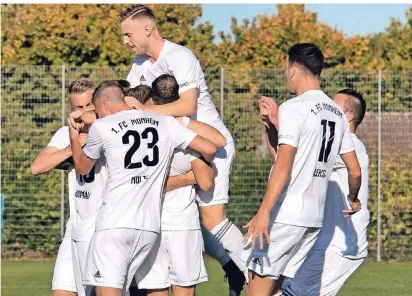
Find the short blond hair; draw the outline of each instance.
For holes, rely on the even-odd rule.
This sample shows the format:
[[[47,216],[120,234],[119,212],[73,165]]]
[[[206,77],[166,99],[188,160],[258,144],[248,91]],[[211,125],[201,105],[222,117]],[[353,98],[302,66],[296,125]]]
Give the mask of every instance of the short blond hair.
[[[83,77],[79,77],[81,78],[78,78],[71,83],[69,87],[69,95],[74,94],[81,94],[91,89],[95,89],[96,86],[93,80],[89,78]]]
[[[119,24],[126,20],[127,18],[131,17],[132,21],[140,17],[144,16],[149,18],[154,22],[156,21],[155,16],[152,10],[146,6],[141,4],[133,4],[122,11],[118,16],[118,22]]]

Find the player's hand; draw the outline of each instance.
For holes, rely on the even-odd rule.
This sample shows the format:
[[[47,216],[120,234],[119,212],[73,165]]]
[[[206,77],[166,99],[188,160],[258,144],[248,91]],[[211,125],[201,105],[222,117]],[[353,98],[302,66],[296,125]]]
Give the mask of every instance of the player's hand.
[[[196,185],[197,183],[196,179],[194,175],[193,170],[192,170],[188,171],[188,172],[184,174],[185,178],[189,184]]]
[[[80,133],[79,138],[79,142],[82,148],[85,144],[86,144],[88,135],[87,133]]]
[[[251,248],[254,249],[255,247],[255,243],[257,236],[259,239],[259,245],[260,249],[263,249],[264,245],[263,237],[264,235],[268,244],[270,243],[270,237],[268,231],[269,223],[269,219],[270,213],[266,211],[259,209],[258,213],[245,225],[244,224],[243,228],[249,228],[244,240],[245,245],[251,237]]]
[[[269,97],[261,96],[261,99],[259,100],[259,104],[261,111],[262,122],[264,119],[262,118],[268,118],[273,125],[278,129],[278,110],[279,108],[274,99]],[[265,127],[267,123],[266,124],[264,120]]]
[[[145,106],[136,99],[137,98],[126,96],[124,99],[125,102],[128,106],[137,110],[139,110],[143,111],[144,107]]]
[[[75,112],[79,112],[80,111],[75,111],[68,115],[67,122],[67,123],[71,131],[76,131],[78,132],[83,126],[83,124],[79,122],[76,122],[76,121],[78,113],[76,113]],[[73,116],[73,114],[74,112],[75,113],[74,116],[76,117],[76,120]]]
[[[361,208],[361,203],[359,199],[355,199],[354,201],[349,200],[349,198],[348,197],[348,201],[351,208],[350,210],[345,210],[341,211],[344,213],[344,218],[349,217],[358,212]]]

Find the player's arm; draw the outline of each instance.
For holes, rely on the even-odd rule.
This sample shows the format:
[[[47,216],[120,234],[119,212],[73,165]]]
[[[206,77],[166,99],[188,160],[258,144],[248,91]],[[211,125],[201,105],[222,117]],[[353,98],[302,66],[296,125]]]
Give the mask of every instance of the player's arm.
[[[299,111],[292,108],[287,105],[282,105],[279,109],[279,145],[277,158],[270,176],[266,192],[257,214],[243,227],[249,229],[245,237],[245,242],[247,242],[250,236],[252,238],[251,245],[253,249],[255,246],[256,237],[259,237],[260,249],[263,249],[263,235],[270,244],[270,240],[268,231],[270,212],[277,201],[282,190],[286,184],[292,170],[294,158],[296,153],[302,128],[302,117]]]
[[[188,117],[181,117],[177,119],[181,121],[182,121],[185,126],[194,131],[199,135],[208,140],[212,142],[218,149],[222,148],[227,145],[226,144],[226,138],[215,128],[205,123],[192,119]]]
[[[209,164],[212,162],[217,150],[216,146],[210,141],[198,135],[190,142],[189,147],[194,150],[197,151],[203,155],[205,161]]]
[[[31,174],[36,175],[42,174],[48,172],[53,169],[57,168],[59,169],[63,169],[67,168],[68,162],[66,162],[72,155],[71,147],[67,146],[66,148],[60,149],[53,147],[47,147],[42,150],[33,162],[30,167]]]
[[[203,191],[209,191],[212,187],[214,183],[214,172],[212,166],[200,158],[193,157],[193,159],[191,163],[193,173],[196,180],[196,182]]]
[[[345,124],[345,128],[339,153],[341,155],[342,159],[346,166],[348,171],[349,194],[347,197],[349,203],[351,207],[351,210],[345,210],[346,216],[352,215],[361,209],[361,204],[358,198],[358,194],[360,189],[361,183],[361,170],[359,162],[355,151],[355,147],[353,143],[351,134],[350,133],[349,124],[345,118],[344,120]]]
[[[167,179],[165,187],[165,192],[173,191],[174,190],[185,186],[198,184],[196,182],[196,180],[193,171],[191,170],[185,174],[174,176],[169,176]]]
[[[175,149],[179,149],[184,150],[188,147],[202,154],[206,162],[210,162],[212,161],[217,150],[216,146],[210,141],[198,135],[193,131],[184,126],[184,125],[174,118],[169,116],[168,119],[168,125],[173,141],[173,145]]]
[[[355,151],[352,151],[341,155],[342,158],[347,168],[348,172],[349,194],[347,197],[350,204],[354,213],[360,209],[360,203],[358,199],[358,195],[361,185],[362,180],[360,164],[359,163]],[[359,206],[356,204],[359,203]]]
[[[270,213],[270,212],[277,201],[280,193],[285,185],[288,179],[292,169],[294,159],[297,149],[292,146],[283,144],[279,146],[278,153],[278,157],[274,165],[274,167],[267,186],[267,190],[264,197],[259,211],[262,211],[266,213]]]
[[[78,127],[71,115],[70,114],[68,119],[69,129],[69,133],[72,151],[72,155],[75,169],[79,174],[84,175],[88,174],[93,167],[97,158],[97,157],[93,159],[88,157],[83,150],[80,141],[80,134],[78,130]],[[88,143],[90,142],[90,138],[88,138]],[[93,134],[92,139],[94,140],[94,136]]]
[[[263,124],[265,129],[265,133],[266,141],[268,149],[272,162],[275,162],[277,153],[278,139],[278,131],[279,127],[278,120],[278,107],[276,103],[273,99],[269,97],[261,96],[259,103],[260,113],[261,120]]]
[[[192,88],[187,90],[180,94],[180,98],[172,103],[161,105],[152,105],[144,106],[144,110],[146,111],[158,113],[172,116],[176,117],[181,116],[191,116],[196,113],[197,102],[197,98],[198,92],[196,88]]]
[[[269,127],[265,127],[265,134],[267,145],[267,149],[268,147],[269,154],[273,163],[276,161],[277,154],[278,138],[278,132],[276,128],[273,125]]]

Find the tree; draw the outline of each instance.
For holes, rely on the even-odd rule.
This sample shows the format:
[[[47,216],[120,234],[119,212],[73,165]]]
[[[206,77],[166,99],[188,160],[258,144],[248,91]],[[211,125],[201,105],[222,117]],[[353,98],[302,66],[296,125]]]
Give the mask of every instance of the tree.
[[[125,65],[129,66],[133,58],[133,53],[122,44],[121,36],[117,19],[118,13],[128,5],[101,4],[77,5],[62,4],[58,5],[5,5],[2,14],[2,58],[4,64],[57,65],[65,64],[78,66],[93,64],[115,66]],[[166,5],[148,5],[154,10],[160,31],[166,39],[191,47],[202,61],[204,66],[209,66],[216,63],[213,53],[215,48],[213,41],[213,26],[209,23],[194,25],[201,14],[201,5]]]

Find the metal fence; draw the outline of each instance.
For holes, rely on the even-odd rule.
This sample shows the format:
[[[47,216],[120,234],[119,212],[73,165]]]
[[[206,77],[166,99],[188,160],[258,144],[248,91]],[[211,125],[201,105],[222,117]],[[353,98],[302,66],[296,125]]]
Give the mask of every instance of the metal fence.
[[[55,131],[64,124],[69,108],[67,97],[67,87],[77,76],[88,76],[98,82],[104,79],[118,79],[126,77],[127,69],[107,67],[29,66],[3,66],[1,72],[1,124],[2,146],[1,169],[1,192],[5,194],[5,206],[2,239],[2,257],[29,257],[54,256],[60,242],[68,216],[67,177],[64,172],[55,171],[39,176],[31,176],[29,166],[39,152],[45,147]],[[412,106],[412,71],[368,71],[328,70],[322,74],[322,87],[330,97],[343,88],[354,88],[362,92],[367,102],[367,114],[359,129],[359,135],[367,147],[370,159],[370,199],[371,223],[369,229],[371,257],[380,260],[408,260],[412,258]],[[271,96],[280,104],[290,96],[286,93],[283,69],[228,69],[205,69],[207,83],[217,108],[236,141],[237,154],[230,182],[231,201],[228,207],[228,214],[239,227],[255,214],[266,187],[267,176],[271,165],[264,141],[264,132],[258,116],[258,100],[261,95]]]

